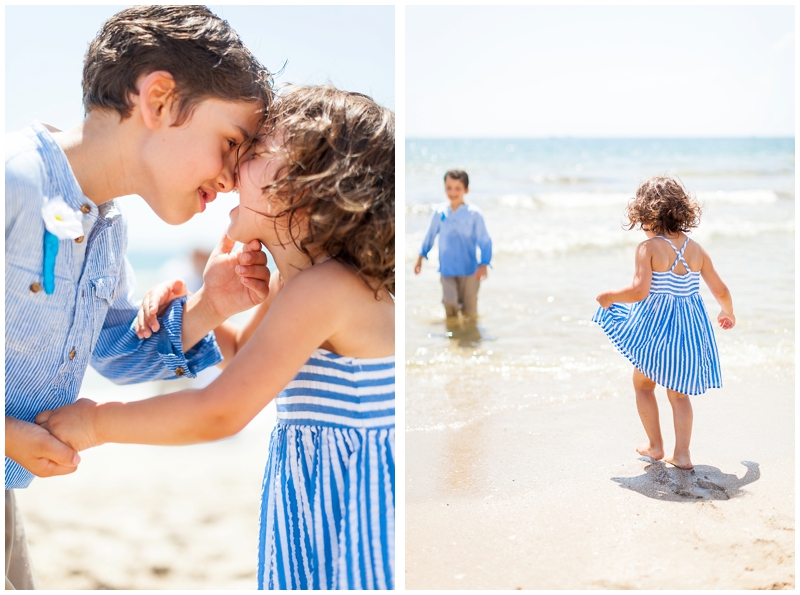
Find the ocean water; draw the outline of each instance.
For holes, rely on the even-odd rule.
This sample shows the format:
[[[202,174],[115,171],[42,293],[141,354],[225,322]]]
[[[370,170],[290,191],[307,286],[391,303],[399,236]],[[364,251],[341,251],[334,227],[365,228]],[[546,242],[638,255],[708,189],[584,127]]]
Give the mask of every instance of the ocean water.
[[[635,246],[646,238],[642,232],[623,229],[624,209],[640,182],[655,175],[677,175],[704,207],[702,221],[691,237],[704,246],[732,293],[737,324],[733,330],[717,333],[725,385],[752,373],[783,378],[794,376],[794,241],[795,222],[794,138],[778,139],[410,139],[406,141],[406,417],[408,430],[431,430],[460,427],[495,411],[542,406],[554,402],[607,398],[630,393],[631,364],[614,350],[600,328],[589,322],[597,306],[595,296],[603,290],[624,287],[632,280]],[[464,168],[471,177],[467,200],[482,208],[495,247],[492,267],[480,290],[478,327],[445,328],[435,247],[419,276],[413,275],[413,266],[434,205],[445,201],[442,176],[448,168]],[[704,284],[701,291],[712,321],[720,310]]]

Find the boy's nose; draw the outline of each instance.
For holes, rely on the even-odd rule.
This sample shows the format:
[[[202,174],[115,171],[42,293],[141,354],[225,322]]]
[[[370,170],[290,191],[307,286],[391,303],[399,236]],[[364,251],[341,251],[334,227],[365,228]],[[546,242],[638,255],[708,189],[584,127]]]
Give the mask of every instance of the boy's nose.
[[[219,191],[224,192],[229,192],[233,190],[235,185],[235,179],[234,168],[230,165],[226,163],[225,166],[220,174],[216,179],[216,181]]]

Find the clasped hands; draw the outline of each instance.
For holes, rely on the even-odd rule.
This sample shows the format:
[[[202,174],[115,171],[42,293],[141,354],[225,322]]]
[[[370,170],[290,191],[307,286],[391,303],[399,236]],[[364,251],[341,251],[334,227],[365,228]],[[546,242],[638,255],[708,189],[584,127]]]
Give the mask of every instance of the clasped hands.
[[[6,448],[5,455],[38,477],[48,477],[68,474],[74,472],[80,462],[80,457],[75,450],[55,437],[44,427],[7,416],[5,423]]]

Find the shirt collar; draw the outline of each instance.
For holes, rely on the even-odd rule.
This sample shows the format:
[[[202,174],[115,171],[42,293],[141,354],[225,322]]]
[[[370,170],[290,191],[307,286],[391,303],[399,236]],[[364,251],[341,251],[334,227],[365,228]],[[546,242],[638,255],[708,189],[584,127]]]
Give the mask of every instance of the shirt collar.
[[[104,203],[98,207],[87,197],[83,193],[72,170],[66,155],[44,125],[39,122],[33,122],[32,128],[38,140],[39,150],[53,186],[49,188],[43,188],[43,192],[50,198],[56,195],[61,195],[65,202],[72,208],[79,212],[86,204],[90,210],[83,216],[90,216],[95,219],[100,218],[110,223],[119,218],[121,214],[113,200]]]

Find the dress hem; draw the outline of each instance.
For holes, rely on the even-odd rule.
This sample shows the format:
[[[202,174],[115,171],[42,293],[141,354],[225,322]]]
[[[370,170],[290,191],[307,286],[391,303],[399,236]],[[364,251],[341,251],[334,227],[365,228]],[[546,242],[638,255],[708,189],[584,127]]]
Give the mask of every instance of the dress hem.
[[[668,385],[657,378],[658,374],[654,374],[644,369],[634,356],[625,349],[609,331],[604,324],[608,321],[596,314],[592,319],[604,332],[618,352],[629,360],[633,366],[648,378],[657,384],[669,390],[690,396],[699,396],[704,394],[710,389],[718,389],[723,387],[721,381],[718,386],[713,384],[704,385],[702,390],[694,392],[683,391]],[[603,310],[608,313],[608,308]]]

